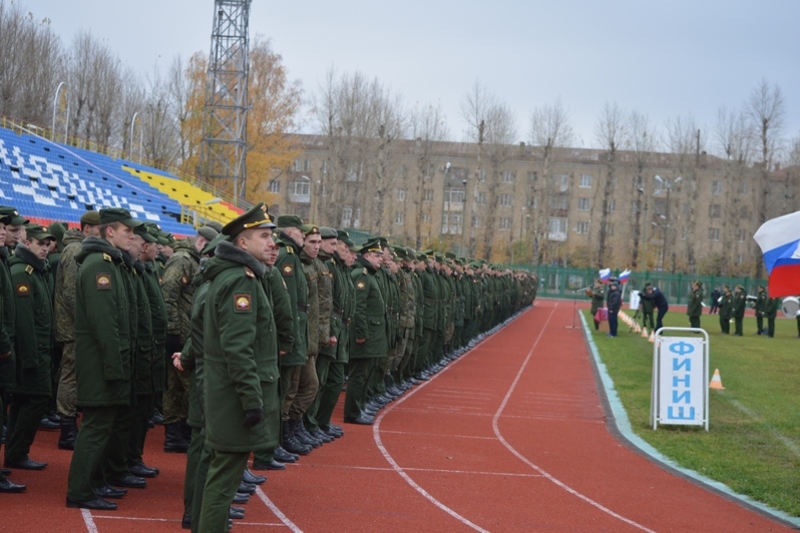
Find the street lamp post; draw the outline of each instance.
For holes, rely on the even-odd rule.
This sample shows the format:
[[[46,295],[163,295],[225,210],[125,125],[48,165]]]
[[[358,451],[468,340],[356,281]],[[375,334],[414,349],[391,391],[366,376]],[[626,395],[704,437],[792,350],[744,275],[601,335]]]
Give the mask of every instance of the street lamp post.
[[[59,94],[62,87],[65,87],[65,95],[68,88],[66,82],[60,82],[57,87],[55,94],[53,108],[53,113],[51,133],[51,140],[55,141],[55,134],[56,120],[57,106],[59,98]],[[66,105],[65,134],[64,142],[67,143],[68,133],[69,109],[69,102],[67,98]]]
[[[129,140],[130,144],[130,157],[133,161],[133,148],[134,142],[133,138],[135,122],[138,116],[138,112],[135,112],[131,120]],[[141,164],[142,159],[143,145],[143,128],[142,130],[141,119],[140,122],[140,139],[139,154],[139,158],[138,162]]]

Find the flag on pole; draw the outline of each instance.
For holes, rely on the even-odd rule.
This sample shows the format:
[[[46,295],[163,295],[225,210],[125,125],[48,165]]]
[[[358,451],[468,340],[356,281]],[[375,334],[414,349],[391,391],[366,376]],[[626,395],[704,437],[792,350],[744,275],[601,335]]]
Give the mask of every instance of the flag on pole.
[[[602,283],[607,283],[611,276],[611,270],[608,268],[603,269],[599,270],[599,276]]]
[[[781,297],[792,296],[800,294],[800,211],[766,221],[757,231],[753,237],[760,247],[764,256],[764,262],[769,275],[769,296],[774,297]]]
[[[631,272],[629,269],[625,269],[625,270],[621,272],[618,278],[619,279],[619,283],[622,284],[627,283],[630,277]]]

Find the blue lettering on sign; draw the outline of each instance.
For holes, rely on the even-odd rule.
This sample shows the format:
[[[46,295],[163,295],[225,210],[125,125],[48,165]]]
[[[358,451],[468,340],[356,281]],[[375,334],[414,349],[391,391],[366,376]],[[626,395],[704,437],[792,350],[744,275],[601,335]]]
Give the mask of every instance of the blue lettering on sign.
[[[690,380],[691,376],[692,375],[688,374],[683,378],[673,377],[673,381],[672,385],[673,387],[677,387],[681,381],[685,387],[690,387]]]
[[[673,365],[672,370],[677,371],[683,369],[687,372],[691,372],[691,359],[687,358],[682,360],[678,358],[673,358]]]
[[[673,420],[695,420],[695,407],[690,407],[688,411],[688,417],[685,413],[684,407],[677,407],[677,408],[670,406],[667,410],[667,418]],[[677,415],[675,414],[674,409],[677,409]]]
[[[685,391],[679,394],[680,392],[672,390],[672,403],[678,403],[682,401],[687,404],[691,404],[691,391]]]
[[[669,345],[669,350],[674,353],[683,356],[691,354],[696,348],[691,344],[681,341]]]

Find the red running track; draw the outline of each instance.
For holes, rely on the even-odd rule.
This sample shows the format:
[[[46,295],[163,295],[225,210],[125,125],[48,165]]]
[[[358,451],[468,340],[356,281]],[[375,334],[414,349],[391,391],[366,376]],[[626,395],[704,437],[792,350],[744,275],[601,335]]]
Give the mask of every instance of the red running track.
[[[234,531],[647,531],[778,531],[791,529],[672,474],[619,443],[609,431],[581,329],[564,329],[572,323],[573,304],[553,301],[543,301],[434,377],[385,409],[373,427],[345,425],[346,437],[324,446],[282,472],[271,472],[263,490],[246,505],[246,520],[237,522]],[[130,491],[116,513],[88,513],[63,507],[69,454],[55,449],[57,434],[38,434],[32,458],[51,462],[44,472],[14,472],[11,479],[29,485],[27,495],[0,495],[0,529],[15,531],[177,532],[179,528],[184,457],[160,452],[164,432],[160,428],[149,436],[146,462],[160,467],[163,473],[144,490]]]

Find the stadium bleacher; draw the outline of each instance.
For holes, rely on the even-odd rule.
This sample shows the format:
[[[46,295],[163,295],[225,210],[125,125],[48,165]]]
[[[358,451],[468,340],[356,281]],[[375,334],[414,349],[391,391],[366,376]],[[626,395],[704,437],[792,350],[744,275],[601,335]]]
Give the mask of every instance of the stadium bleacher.
[[[134,167],[133,163],[86,150],[60,144],[35,135],[25,134],[19,135],[11,130],[0,128],[0,204],[13,205],[22,215],[41,223],[61,221],[77,224],[85,210],[98,210],[105,207],[123,207],[131,211],[133,218],[159,223],[163,230],[181,236],[194,234],[193,225],[181,223],[181,203],[143,181],[122,167]],[[154,175],[164,174],[162,171],[136,164],[139,170]]]

